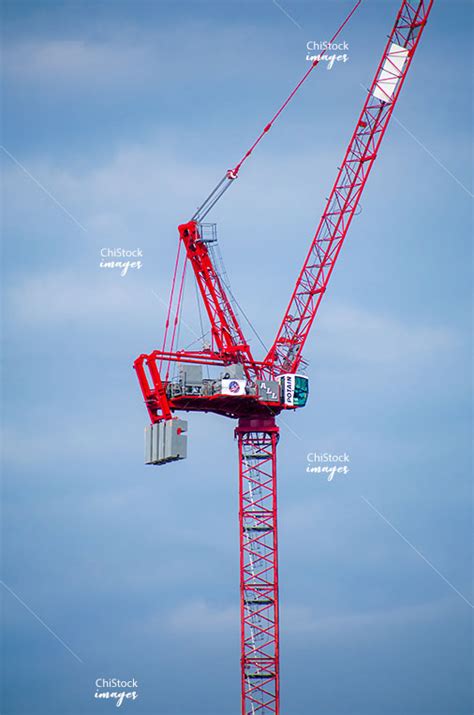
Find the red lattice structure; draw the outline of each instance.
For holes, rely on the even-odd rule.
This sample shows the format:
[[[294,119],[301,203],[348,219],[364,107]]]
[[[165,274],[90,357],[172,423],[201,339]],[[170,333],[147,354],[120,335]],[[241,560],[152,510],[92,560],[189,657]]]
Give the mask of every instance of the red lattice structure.
[[[308,396],[308,383],[302,352],[375,161],[433,5],[433,0],[403,0],[384,49],[319,223],[273,343],[262,360],[256,360],[241,325],[238,308],[221,261],[214,224],[205,224],[204,219],[237,177],[242,166],[319,63],[317,58],[236,166],[227,172],[189,221],[179,226],[179,238],[162,348],[139,356],[134,364],[151,423],[146,432],[146,463],[163,464],[186,457],[186,422],[176,416],[178,412],[212,412],[239,421],[235,432],[239,445],[240,521],[241,670],[241,715],[271,715],[280,713],[280,690],[276,449],[278,438],[277,416],[284,410],[294,410],[304,406]],[[177,349],[187,266],[190,266],[209,329],[204,335],[201,349]],[[359,0],[333,35],[333,42],[361,4]],[[268,300],[261,310],[270,311]]]
[[[256,419],[240,419],[236,431],[239,453],[240,549],[241,645],[241,675],[242,703],[246,703],[248,713],[279,713],[279,641],[277,508],[276,453],[279,431],[273,418]]]

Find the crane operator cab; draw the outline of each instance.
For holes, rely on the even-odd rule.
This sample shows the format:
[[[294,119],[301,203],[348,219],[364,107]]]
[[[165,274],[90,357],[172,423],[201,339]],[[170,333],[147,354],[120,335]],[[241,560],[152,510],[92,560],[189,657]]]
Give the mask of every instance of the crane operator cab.
[[[281,401],[284,406],[288,408],[296,408],[305,406],[308,398],[309,390],[309,380],[307,376],[293,373],[290,373],[281,375],[277,378],[279,383],[280,389]]]

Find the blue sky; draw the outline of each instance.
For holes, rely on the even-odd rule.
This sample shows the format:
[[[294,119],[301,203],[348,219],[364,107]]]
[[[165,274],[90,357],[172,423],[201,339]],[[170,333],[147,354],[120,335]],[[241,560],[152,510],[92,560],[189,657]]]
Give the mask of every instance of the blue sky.
[[[122,707],[144,715],[234,715],[239,707],[237,461],[231,423],[206,414],[189,417],[189,460],[154,470],[142,464],[142,436],[146,415],[131,366],[136,355],[160,346],[177,230],[227,168],[235,163],[305,68],[306,42],[328,38],[352,4],[346,1],[280,2],[292,20],[274,2],[37,2],[3,3],[3,144],[4,438],[3,503],[4,714],[9,715],[94,715],[111,707],[93,700],[96,677],[137,678],[139,699]],[[472,37],[472,3],[438,0],[334,275],[305,354],[310,363],[311,399],[305,411],[284,417],[279,453],[282,632],[282,712],[292,715],[469,715],[473,709],[471,683],[472,553],[470,343],[472,89],[469,68]],[[264,340],[271,342],[353,127],[399,5],[398,0],[367,0],[341,38],[349,42],[349,62],[316,72],[260,147],[213,214],[233,289]],[[330,483],[306,472],[307,452],[350,453],[350,474]],[[143,268],[124,276],[99,268],[101,247],[143,250]],[[186,322],[199,331],[189,283]],[[193,341],[193,332],[183,327],[183,343]]]

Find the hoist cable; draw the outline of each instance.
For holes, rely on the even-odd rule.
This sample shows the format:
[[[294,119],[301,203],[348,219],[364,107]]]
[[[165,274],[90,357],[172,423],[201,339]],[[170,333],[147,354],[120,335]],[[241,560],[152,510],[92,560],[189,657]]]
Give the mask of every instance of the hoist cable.
[[[312,72],[319,64],[323,55],[319,53],[303,76],[270,120],[265,126],[253,143],[233,169],[229,169],[223,177],[201,205],[197,209],[191,219],[199,223],[203,220],[233,182],[238,176],[240,169],[243,164],[250,156],[256,147],[267,133],[283,111]],[[364,0],[357,0],[352,9],[338,28],[329,41],[329,46],[333,43]]]
[[[169,348],[169,352],[173,351],[177,328],[179,322],[181,306],[182,299],[187,265],[188,261],[185,261],[183,265],[183,269],[181,277],[179,290],[175,314],[173,329],[170,346]],[[168,362],[167,372],[166,373],[165,382],[168,381],[170,365]]]
[[[171,289],[170,296],[167,313],[164,336],[163,341],[162,348],[162,352],[165,352],[167,338],[169,327],[175,288],[178,268],[181,249],[182,242],[179,240],[178,246],[174,269]],[[162,358],[160,364],[160,370],[162,365]]]
[[[305,81],[321,60],[321,54],[319,54],[301,79],[272,118],[263,129],[260,134],[235,167],[232,171],[235,175],[237,175],[242,165],[251,154],[256,147],[288,104]],[[329,41],[330,46],[335,40],[356,11],[362,2],[362,0],[358,0],[350,12]]]

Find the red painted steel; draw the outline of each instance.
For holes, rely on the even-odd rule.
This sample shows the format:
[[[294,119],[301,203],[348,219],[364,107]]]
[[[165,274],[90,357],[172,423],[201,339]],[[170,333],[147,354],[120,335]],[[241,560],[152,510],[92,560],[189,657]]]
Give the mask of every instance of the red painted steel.
[[[278,715],[280,711],[279,684],[279,622],[276,453],[279,431],[274,418],[263,417],[258,419],[240,419],[236,430],[239,452],[239,514],[240,536],[240,599],[241,621],[241,715]]]
[[[253,363],[253,358],[221,280],[213,264],[206,244],[199,233],[199,228],[195,221],[191,221],[179,227],[179,235],[186,248],[187,257],[192,266],[203,302],[210,321],[213,343],[220,355],[230,357],[234,362]]]
[[[255,379],[275,377],[283,372],[296,372],[302,360],[302,351],[362,194],[432,7],[433,0],[411,2],[403,0],[326,206],[273,345],[263,361],[255,361],[221,279],[205,243],[199,234],[199,225],[195,220],[179,226],[180,240],[186,248],[186,260],[191,263],[211,327],[212,345],[200,351],[172,350],[185,277],[181,278],[170,349],[166,349],[166,339],[170,325],[172,300],[168,310],[163,350],[140,355],[134,363],[142,393],[152,422],[171,418],[175,410],[212,412],[239,419],[236,435],[239,447],[240,520],[240,544],[242,703],[242,715],[270,715],[279,713],[278,547],[277,541],[276,449],[279,434],[274,417],[287,406],[262,402],[253,393],[240,396],[222,395],[174,396],[168,392],[169,365],[174,362],[219,366],[241,363],[250,386],[255,386]],[[173,277],[172,298],[177,280],[178,254]],[[209,197],[211,208],[215,201],[215,191]],[[161,378],[163,364],[167,367],[165,380]]]
[[[432,7],[433,1],[409,2],[405,0],[401,6],[361,113],[308,253],[274,343],[265,360],[272,364],[271,373],[286,372],[296,372],[302,357],[302,351],[353,217],[374,162]],[[374,97],[374,90],[387,88],[380,76],[386,67],[395,83],[393,95],[382,92],[383,98]],[[407,60],[401,69],[396,65],[401,52],[391,52],[392,44],[406,49],[408,53]]]

